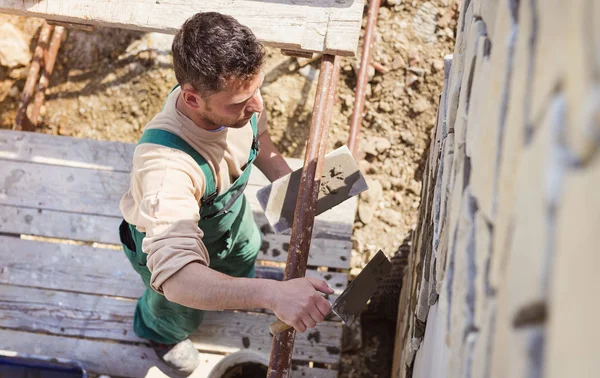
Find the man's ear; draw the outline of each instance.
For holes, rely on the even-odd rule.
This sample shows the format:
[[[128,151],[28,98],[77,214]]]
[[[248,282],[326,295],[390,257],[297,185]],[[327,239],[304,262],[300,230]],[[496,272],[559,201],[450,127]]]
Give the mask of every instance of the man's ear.
[[[181,95],[184,102],[187,106],[193,109],[203,109],[205,106],[205,101],[202,96],[192,89],[184,88],[182,91]]]

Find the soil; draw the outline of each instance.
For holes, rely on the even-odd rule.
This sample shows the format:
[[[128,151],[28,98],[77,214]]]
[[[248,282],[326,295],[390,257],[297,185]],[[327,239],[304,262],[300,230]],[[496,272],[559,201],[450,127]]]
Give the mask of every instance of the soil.
[[[380,248],[391,258],[416,226],[421,188],[421,174],[443,82],[443,57],[453,52],[459,0],[384,0],[380,10],[371,59],[384,68],[385,74],[371,68],[359,146],[365,157],[359,165],[368,178],[371,189],[361,195],[353,234],[352,273],[356,274]],[[160,110],[167,95],[176,82],[169,53],[171,37],[116,29],[99,28],[92,32],[69,30],[65,33],[42,111],[38,132],[96,139],[136,142],[144,125]],[[285,156],[302,158],[308,133],[318,74],[319,60],[300,68],[299,59],[284,56],[277,49],[267,49],[266,77],[262,92],[270,120],[270,131],[277,146]],[[379,318],[376,311],[371,311],[362,318],[362,347],[343,353],[340,377],[389,377],[395,321]],[[347,143],[349,122],[354,105],[354,90],[359,57],[342,59],[341,72],[328,142],[330,151]],[[0,66],[0,128],[12,128],[29,67],[6,68]],[[0,15],[0,23],[10,23],[18,27],[34,51],[42,20]]]

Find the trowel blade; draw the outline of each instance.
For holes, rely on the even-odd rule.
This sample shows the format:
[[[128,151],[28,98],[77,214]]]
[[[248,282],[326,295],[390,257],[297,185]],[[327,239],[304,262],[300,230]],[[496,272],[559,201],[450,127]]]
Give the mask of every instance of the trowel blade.
[[[349,150],[345,145],[326,155],[322,170],[322,174],[315,215],[318,215],[349,199],[368,189],[366,181],[359,169],[357,164]],[[290,229],[293,223],[302,170],[301,168],[287,175],[260,189],[257,193],[258,200],[273,231],[278,234]]]
[[[338,298],[332,306],[332,311],[341,318],[344,323],[349,326],[353,323],[356,317],[360,314],[371,297],[376,291],[382,279],[390,273],[392,265],[383,252],[380,249],[378,252],[343,292]]]

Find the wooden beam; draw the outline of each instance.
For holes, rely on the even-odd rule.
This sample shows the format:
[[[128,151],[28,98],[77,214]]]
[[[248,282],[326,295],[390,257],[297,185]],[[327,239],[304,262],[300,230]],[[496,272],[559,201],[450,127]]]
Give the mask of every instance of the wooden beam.
[[[78,241],[95,242],[116,245],[120,245],[118,230],[122,218],[79,213],[13,206],[0,204],[0,232],[17,236],[22,234]],[[350,256],[352,245],[350,237],[340,233],[340,228],[333,224],[326,222],[316,222],[315,235],[309,251],[309,265],[345,269],[350,268]],[[263,244],[257,260],[284,262],[287,256],[287,250],[289,242],[289,235],[279,235],[268,233],[263,236]],[[268,230],[269,226],[263,213],[254,212],[256,222],[261,229]]]
[[[264,1],[242,0],[205,0],[201,1],[169,0],[136,0],[122,1],[100,0],[0,0],[0,13],[4,13],[43,18],[54,21],[174,34],[187,18],[198,12],[218,12],[233,16],[241,23],[251,28],[259,40],[266,45],[284,49],[349,56],[354,56],[357,48],[363,12],[363,0],[274,0]]]
[[[0,283],[22,286],[100,295],[113,296],[136,299],[143,293],[144,287],[139,276],[132,268],[123,251],[86,246],[25,240],[13,237],[0,236]],[[311,269],[307,271],[307,276],[325,280],[335,291],[339,295],[347,286],[348,277],[346,273],[324,272]]]
[[[151,348],[144,345],[135,345],[95,340],[91,340],[4,329],[0,331],[0,355],[9,356],[16,355],[38,355],[77,360],[84,364],[88,372],[98,375],[139,378],[167,378],[174,375],[167,366],[162,363]],[[199,368],[188,378],[207,378],[210,371],[224,356],[219,354],[200,352],[201,362]],[[304,366],[298,366],[292,373],[292,378],[336,378],[338,373],[334,370],[311,368]]]
[[[133,330],[133,316],[136,302],[132,300],[117,299],[109,297],[6,285],[0,285],[0,328],[16,330],[33,331],[61,336],[74,336],[83,338],[109,340],[133,343],[146,342],[136,336]],[[276,316],[268,314],[225,311],[227,312],[206,312],[202,325],[190,338],[200,350],[213,352],[228,353],[245,348],[259,352],[269,352],[272,338],[269,333],[269,324],[276,320]],[[340,357],[342,323],[327,321],[318,325],[314,329],[298,335],[293,358],[299,361],[312,361],[331,364],[338,364]]]

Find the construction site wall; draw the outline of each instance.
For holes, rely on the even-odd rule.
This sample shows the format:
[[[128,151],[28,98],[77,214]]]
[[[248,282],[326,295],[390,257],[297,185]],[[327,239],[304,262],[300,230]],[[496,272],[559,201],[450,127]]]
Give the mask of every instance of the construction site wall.
[[[393,377],[474,377],[510,378],[525,377],[597,377],[600,371],[599,347],[600,329],[598,325],[600,281],[596,273],[600,264],[600,249],[597,237],[600,233],[600,1],[583,0],[462,0],[454,55],[446,58],[445,82],[423,178],[420,218],[413,240],[400,299]]]

